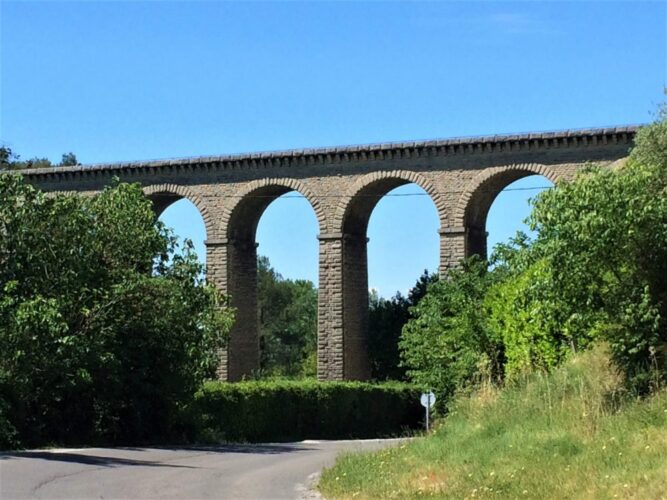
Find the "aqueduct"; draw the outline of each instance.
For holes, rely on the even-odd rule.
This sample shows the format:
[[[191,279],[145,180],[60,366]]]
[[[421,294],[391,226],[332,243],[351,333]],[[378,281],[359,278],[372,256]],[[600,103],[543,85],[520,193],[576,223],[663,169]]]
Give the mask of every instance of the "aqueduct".
[[[27,181],[47,191],[75,191],[93,195],[116,177],[123,181],[141,183],[158,215],[173,202],[187,197],[201,212],[207,232],[207,279],[231,297],[232,304],[237,310],[237,320],[220,363],[219,377],[237,381],[259,367],[259,348],[257,310],[256,228],[263,211],[276,197],[295,190],[309,201],[319,222],[318,375],[320,379],[366,379],[369,373],[365,340],[368,317],[367,226],[372,210],[383,195],[402,184],[415,183],[429,193],[440,218],[440,274],[470,254],[486,254],[486,215],[495,197],[505,186],[524,176],[540,174],[555,182],[572,178],[575,172],[591,161],[606,166],[628,155],[637,127],[613,128],[371,145],[84,166],[24,171]]]

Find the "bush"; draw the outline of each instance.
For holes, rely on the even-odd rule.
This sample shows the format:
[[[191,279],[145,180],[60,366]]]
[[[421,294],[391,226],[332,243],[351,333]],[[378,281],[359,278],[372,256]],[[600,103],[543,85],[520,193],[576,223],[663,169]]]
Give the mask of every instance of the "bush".
[[[486,262],[474,257],[464,262],[461,268],[450,271],[446,279],[438,281],[429,286],[426,294],[411,311],[412,317],[404,326],[400,343],[402,363],[407,369],[407,374],[413,382],[421,387],[435,390],[437,397],[436,408],[443,410],[447,402],[456,391],[477,379],[482,375],[494,379],[500,375],[504,358],[501,343],[490,336],[483,305],[485,294],[495,278],[493,273],[488,272]]]
[[[503,278],[490,287],[484,300],[489,336],[502,340],[506,361],[503,372],[504,377],[512,378],[535,369],[546,370],[556,367],[571,353],[586,347],[595,334],[592,328],[596,317],[594,313],[586,314],[573,312],[561,302],[560,298],[553,290],[552,273],[545,259],[540,259],[523,268],[517,266],[510,270],[506,269]]]
[[[419,402],[420,392],[414,386],[398,383],[375,384],[356,382],[320,382],[312,380],[277,380],[271,381],[250,381],[231,384],[217,381],[207,382],[196,395],[194,403],[189,410],[195,427],[193,431],[198,441],[211,442],[265,442],[292,441],[310,438],[317,439],[370,438],[399,435],[409,429],[415,429],[421,425],[423,410]]]
[[[371,379],[376,380],[406,380],[405,367],[400,365],[399,341],[403,327],[411,317],[410,311],[426,293],[429,285],[438,280],[438,274],[429,274],[426,269],[405,298],[399,291],[391,299],[383,299],[374,289],[369,295],[369,313],[368,346],[369,359],[371,367]]]
[[[216,349],[222,346],[233,318],[218,293],[203,281],[202,266],[188,248],[181,254],[175,254],[174,240],[157,219],[139,185],[118,184],[93,197],[55,195],[49,197],[23,182],[18,175],[0,175],[0,401],[0,423],[23,447],[53,444],[136,443],[171,437],[181,407],[209,376],[213,376],[217,361]],[[15,446],[6,437],[4,446]]]
[[[555,368],[572,353],[586,348],[597,338],[608,341],[615,362],[623,371],[630,386],[640,394],[655,390],[667,381],[667,212],[667,115],[662,114],[659,122],[640,129],[630,158],[612,168],[592,167],[582,172],[571,182],[560,182],[555,189],[542,192],[536,199],[528,222],[537,235],[534,242],[519,234],[512,242],[495,248],[492,271],[487,271],[485,263],[466,263],[429,291],[413,311],[414,318],[405,325],[401,345],[403,362],[413,382],[430,385],[441,392],[440,405],[455,391],[470,385],[480,367],[490,366],[492,375],[513,377],[523,372]]]

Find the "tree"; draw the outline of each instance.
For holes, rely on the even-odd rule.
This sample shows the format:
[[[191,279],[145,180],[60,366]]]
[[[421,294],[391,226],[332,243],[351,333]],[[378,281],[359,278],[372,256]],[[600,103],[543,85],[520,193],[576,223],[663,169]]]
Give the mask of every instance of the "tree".
[[[175,239],[156,218],[139,185],[117,184],[93,198],[59,195],[46,197],[14,174],[0,175],[0,393],[5,400],[0,405],[22,445],[33,446],[49,443],[134,443],[177,435],[179,414],[204,379],[214,375],[218,349],[222,347],[233,318],[222,296],[202,280],[202,266],[187,244],[183,253],[175,254]]]
[[[71,152],[63,154],[61,162],[55,165],[48,159],[36,157],[26,160],[20,160],[20,155],[16,154],[7,146],[0,146],[0,171],[56,167],[65,166],[75,166],[79,164],[75,154]]]
[[[410,311],[426,293],[428,286],[438,280],[437,274],[430,274],[426,269],[405,298],[398,291],[395,296],[389,299],[381,298],[374,289],[369,295],[369,355],[371,367],[371,378],[378,380],[405,380],[405,368],[400,365],[400,355],[398,346],[403,326],[411,316]]]
[[[311,281],[305,280],[293,280],[285,279],[272,268],[268,258],[260,256],[258,260],[258,301],[260,322],[261,370],[263,375],[298,376],[316,376],[317,319],[317,290]]]
[[[11,148],[3,145],[0,149],[0,170],[15,170],[22,169],[26,168],[26,163],[21,161],[19,155],[15,154]]]
[[[486,262],[475,257],[463,262],[461,268],[450,271],[446,278],[430,285],[426,294],[411,311],[412,316],[403,328],[400,344],[401,362],[411,380],[427,389],[434,389],[439,396],[439,407],[444,408],[447,402],[456,391],[479,379],[480,374],[495,380],[501,375],[504,358],[502,343],[497,339],[490,336],[483,305],[484,298],[496,275],[488,271]]]
[[[79,165],[75,154],[71,152],[67,153],[63,153],[61,161],[58,166],[74,166]]]
[[[616,169],[592,168],[578,176],[574,182],[562,184],[557,189],[542,193],[537,199],[529,224],[540,232],[531,250],[535,258],[544,259],[551,275],[550,286],[565,317],[560,329],[571,328],[569,335],[581,336],[592,332],[609,340],[616,361],[624,369],[631,384],[641,390],[648,390],[657,372],[664,378],[667,371],[667,237],[667,118],[663,112],[657,122],[640,130],[636,137],[636,144],[627,163]]]

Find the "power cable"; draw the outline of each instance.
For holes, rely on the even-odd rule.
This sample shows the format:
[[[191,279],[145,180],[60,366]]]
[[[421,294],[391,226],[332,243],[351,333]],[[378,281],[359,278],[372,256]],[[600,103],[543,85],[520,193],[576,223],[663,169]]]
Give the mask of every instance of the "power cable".
[[[280,196],[270,195],[250,195],[229,195],[228,198],[267,198],[284,199],[297,198],[306,199],[306,196],[299,194],[288,194]],[[367,197],[374,198],[397,197],[430,196],[427,192],[421,193],[389,193],[382,195],[370,195],[358,194],[354,197]],[[536,187],[505,188],[499,191],[498,194],[506,192],[518,191],[541,190],[551,189],[555,186],[540,186]],[[317,198],[345,198],[348,196],[335,194],[337,195],[318,195]],[[450,194],[459,194],[465,191],[446,191]]]

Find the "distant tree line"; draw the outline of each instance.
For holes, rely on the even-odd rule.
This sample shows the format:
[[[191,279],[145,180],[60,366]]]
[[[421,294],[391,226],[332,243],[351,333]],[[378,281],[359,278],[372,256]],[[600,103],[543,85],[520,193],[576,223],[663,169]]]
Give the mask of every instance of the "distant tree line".
[[[259,256],[258,261],[258,296],[260,327],[260,378],[282,376],[293,378],[315,377],[317,373],[317,289],[311,281],[285,279],[271,266],[268,257]],[[368,350],[371,367],[371,379],[376,380],[406,380],[405,367],[400,365],[399,341],[402,329],[411,316],[410,311],[426,293],[428,285],[437,281],[437,275],[425,271],[405,298],[400,292],[388,299],[380,297],[376,290],[369,293],[369,317]]]
[[[389,299],[383,298],[373,289],[369,295],[369,318],[368,349],[371,367],[371,377],[376,380],[406,380],[406,368],[400,364],[400,356],[399,343],[403,327],[412,316],[412,308],[416,306],[426,293],[429,285],[438,281],[438,274],[431,274],[426,269],[405,297],[399,292]]]
[[[294,378],[316,376],[317,321],[317,289],[310,280],[292,280],[284,278],[271,266],[268,257],[260,256],[258,260],[258,299],[260,330],[260,377],[269,377],[282,376]]]
[[[73,166],[80,165],[75,154],[71,152],[63,154],[60,162],[54,165],[49,159],[45,158],[34,157],[26,160],[21,160],[19,155],[14,153],[11,148],[4,146],[0,146],[0,171],[15,170],[56,167]]]

